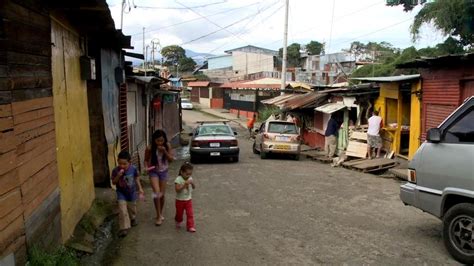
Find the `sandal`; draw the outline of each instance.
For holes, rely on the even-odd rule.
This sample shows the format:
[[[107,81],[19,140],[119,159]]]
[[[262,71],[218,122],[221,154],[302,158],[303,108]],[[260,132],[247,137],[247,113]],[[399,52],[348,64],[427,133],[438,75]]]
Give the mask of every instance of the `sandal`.
[[[155,226],[161,226],[162,224],[162,220],[161,219],[157,219],[155,222]]]

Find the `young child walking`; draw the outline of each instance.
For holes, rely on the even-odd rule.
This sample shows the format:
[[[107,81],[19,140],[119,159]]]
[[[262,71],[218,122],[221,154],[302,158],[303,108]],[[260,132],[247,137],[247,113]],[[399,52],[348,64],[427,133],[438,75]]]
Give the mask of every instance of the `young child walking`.
[[[140,176],[136,168],[131,163],[131,157],[128,151],[121,151],[118,156],[118,166],[112,170],[112,182],[116,187],[116,191],[119,210],[119,236],[124,237],[128,234],[128,230],[133,226],[137,225],[136,215],[137,187],[141,197],[145,196],[140,180]]]
[[[148,172],[150,178],[151,186],[153,190],[153,198],[156,214],[155,226],[160,226],[164,220],[163,209],[165,202],[165,192],[168,179],[168,171],[169,165],[174,159],[171,146],[168,141],[166,133],[162,130],[158,130],[153,133],[151,144],[145,151],[145,159],[144,163],[146,168],[149,169]]]
[[[196,232],[194,221],[194,216],[192,202],[192,192],[196,187],[194,183],[192,177],[193,167],[190,163],[186,162],[180,167],[179,176],[175,179],[176,201],[176,214],[175,219],[177,228],[180,228],[183,221],[183,215],[186,211],[186,219],[187,217],[186,226],[188,231],[193,233]]]

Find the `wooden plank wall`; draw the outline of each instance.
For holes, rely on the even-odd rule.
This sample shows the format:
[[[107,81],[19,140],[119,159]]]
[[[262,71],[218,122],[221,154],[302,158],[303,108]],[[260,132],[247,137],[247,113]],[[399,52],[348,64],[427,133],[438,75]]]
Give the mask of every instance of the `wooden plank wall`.
[[[4,257],[14,254],[17,264],[23,264],[26,257],[26,246],[37,245],[50,246],[59,242],[61,235],[58,178],[56,166],[56,152],[54,114],[52,103],[51,52],[50,23],[49,16],[35,4],[29,3],[27,7],[7,0],[0,3],[0,20],[4,19],[0,31],[0,194],[0,263]]]

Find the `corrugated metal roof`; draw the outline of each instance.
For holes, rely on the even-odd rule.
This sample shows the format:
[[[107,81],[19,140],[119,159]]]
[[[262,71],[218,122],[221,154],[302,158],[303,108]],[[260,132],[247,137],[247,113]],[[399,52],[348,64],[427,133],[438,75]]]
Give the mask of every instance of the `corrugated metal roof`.
[[[135,79],[137,82],[142,83],[148,84],[149,83],[167,83],[171,81],[167,79],[162,77],[152,76],[130,76],[130,78]]]
[[[380,77],[369,77],[355,78],[351,78],[351,80],[369,81],[376,82],[391,82],[406,81],[410,80],[419,79],[420,78],[420,74],[416,74],[412,75],[402,75],[398,76]]]
[[[329,103],[315,108],[316,111],[322,112],[327,114],[331,114],[344,108],[346,108],[346,107],[343,102],[336,102],[334,103]]]
[[[272,98],[261,101],[264,104],[274,105],[278,105],[279,103],[283,102],[287,99],[294,96],[293,94],[286,94],[282,95]]]
[[[474,59],[474,53],[467,53],[465,54],[454,54],[435,57],[423,57],[415,60],[400,64],[395,67],[400,68],[426,68],[431,66],[440,65],[450,64],[455,63],[459,63],[463,61],[468,61],[472,62]]]
[[[283,110],[289,110],[300,109],[313,108],[319,105],[327,96],[327,94],[318,92],[307,92],[309,93],[301,94],[294,94],[290,97],[284,101],[277,105]]]
[[[207,87],[211,84],[210,83],[209,81],[193,81],[195,82],[190,82],[188,83],[188,87]]]

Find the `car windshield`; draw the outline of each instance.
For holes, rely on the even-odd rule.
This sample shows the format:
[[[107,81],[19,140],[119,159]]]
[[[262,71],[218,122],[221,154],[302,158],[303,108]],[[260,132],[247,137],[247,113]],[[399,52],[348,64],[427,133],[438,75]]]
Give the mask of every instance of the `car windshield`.
[[[186,99],[182,99],[181,102],[184,103],[190,103],[190,100]]]
[[[296,125],[294,124],[282,122],[270,122],[268,128],[268,132],[270,133],[289,134],[298,134],[297,131]]]
[[[199,126],[198,134],[199,136],[212,135],[233,135],[233,133],[229,127],[230,126],[224,125],[204,125],[200,127]]]

